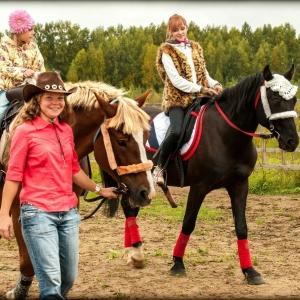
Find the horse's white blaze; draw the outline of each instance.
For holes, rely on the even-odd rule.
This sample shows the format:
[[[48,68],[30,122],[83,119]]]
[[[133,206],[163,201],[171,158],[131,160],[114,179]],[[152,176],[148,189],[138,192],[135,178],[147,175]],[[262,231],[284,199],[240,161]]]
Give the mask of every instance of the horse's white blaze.
[[[146,150],[144,145],[143,142],[143,131],[142,129],[132,134],[133,137],[137,143],[139,147],[140,153],[140,158],[142,163],[148,161],[146,154]],[[155,196],[155,190],[153,181],[151,173],[151,171],[146,171],[147,177],[150,187],[150,193],[148,197],[151,199]]]

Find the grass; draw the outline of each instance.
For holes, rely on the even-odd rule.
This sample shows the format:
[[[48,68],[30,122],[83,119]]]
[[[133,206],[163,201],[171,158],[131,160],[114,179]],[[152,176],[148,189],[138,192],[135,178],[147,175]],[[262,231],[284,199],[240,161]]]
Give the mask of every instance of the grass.
[[[253,194],[262,195],[271,195],[298,194],[300,191],[300,180],[299,171],[293,170],[283,170],[271,169],[255,168],[253,172],[249,178],[249,192]]]
[[[156,195],[154,201],[152,201],[151,206],[147,206],[140,210],[139,215],[142,216],[159,218],[162,222],[175,223],[182,220],[184,216],[185,210],[186,199],[179,199],[178,201],[179,205],[176,209],[172,208],[166,200],[164,195]],[[198,219],[205,220],[208,224],[211,223],[215,224],[222,222],[222,217],[224,216],[224,212],[221,210],[210,209],[203,204],[198,215]]]
[[[119,256],[119,252],[115,250],[111,249],[109,251],[109,255],[108,253],[107,258],[111,260],[114,259],[118,258]]]

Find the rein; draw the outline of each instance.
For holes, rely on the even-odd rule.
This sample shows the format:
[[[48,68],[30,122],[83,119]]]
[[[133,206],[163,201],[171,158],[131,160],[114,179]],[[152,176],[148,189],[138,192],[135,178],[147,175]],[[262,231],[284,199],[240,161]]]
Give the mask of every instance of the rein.
[[[84,201],[89,202],[89,203],[94,202],[98,200],[102,200],[101,201],[94,210],[87,215],[81,218],[82,221],[90,218],[95,214],[108,199],[100,195],[93,198],[87,198],[88,196],[89,191],[85,189],[83,197]],[[89,157],[87,155],[86,159],[88,167],[88,172],[90,179],[92,176],[92,171]],[[117,195],[122,194],[124,193],[122,188],[120,187],[119,187],[114,190],[114,191]]]
[[[275,128],[273,124],[272,125],[272,120],[275,120],[284,118],[297,117],[297,113],[294,111],[290,111],[273,114],[271,112],[269,104],[266,93],[266,89],[265,82],[264,82],[257,94],[254,105],[256,110],[257,105],[260,99],[261,99],[264,111],[267,119],[268,119],[269,123],[269,129],[271,133],[272,134],[252,133],[244,131],[231,122],[224,112],[222,110],[217,101],[215,101],[215,105],[217,109],[226,122],[232,127],[237,130],[247,135],[254,137],[259,137],[265,139],[273,138],[274,136],[277,140],[280,138],[280,134],[276,131],[274,130]]]
[[[218,103],[219,102],[215,102],[215,105],[217,109],[226,122],[232,127],[237,130],[247,135],[255,137],[261,137],[261,134],[256,133],[252,133],[244,131],[238,127],[233,123],[232,123],[226,115],[222,110]]]

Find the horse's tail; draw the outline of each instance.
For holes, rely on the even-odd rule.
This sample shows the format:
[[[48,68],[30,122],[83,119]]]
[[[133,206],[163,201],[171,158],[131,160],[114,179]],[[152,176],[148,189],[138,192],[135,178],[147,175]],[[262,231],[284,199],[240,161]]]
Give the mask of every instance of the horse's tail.
[[[106,216],[111,218],[115,216],[117,211],[118,211],[119,205],[119,198],[114,198],[109,200],[108,200],[105,202],[104,213]],[[118,185],[117,183],[109,174],[104,171],[100,170],[100,172],[102,180],[102,185],[105,187],[117,187]]]

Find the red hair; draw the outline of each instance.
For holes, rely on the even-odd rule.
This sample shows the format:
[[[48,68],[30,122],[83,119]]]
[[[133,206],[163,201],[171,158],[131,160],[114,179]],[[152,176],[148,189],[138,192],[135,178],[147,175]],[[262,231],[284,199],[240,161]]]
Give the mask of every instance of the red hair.
[[[166,37],[168,40],[171,36],[171,32],[175,31],[177,29],[182,25],[188,27],[187,23],[185,18],[177,14],[174,14],[169,18],[167,32]]]

